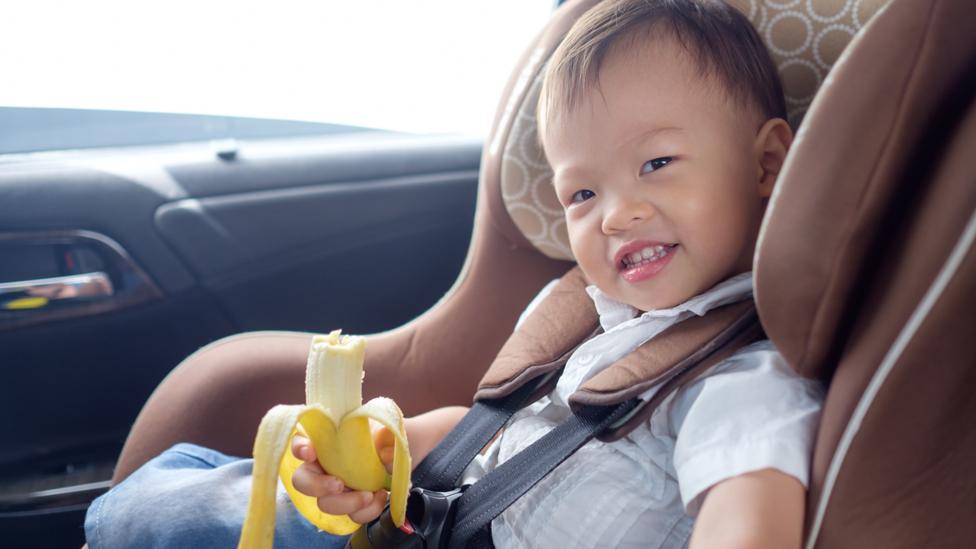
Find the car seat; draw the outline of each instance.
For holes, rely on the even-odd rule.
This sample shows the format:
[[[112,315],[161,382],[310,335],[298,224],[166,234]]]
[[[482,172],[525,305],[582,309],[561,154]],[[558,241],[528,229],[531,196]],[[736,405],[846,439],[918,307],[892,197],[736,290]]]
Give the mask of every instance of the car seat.
[[[808,505],[808,547],[961,546],[976,538],[976,478],[965,467],[976,460],[976,400],[969,396],[976,383],[976,275],[973,158],[976,146],[976,23],[965,0],[812,0],[732,0],[751,19],[767,43],[783,77],[790,123],[799,130],[765,217],[755,260],[756,300],[766,332],[798,372],[830,382],[815,452]],[[525,53],[506,89],[484,149],[472,240],[465,265],[455,285],[434,307],[413,321],[389,332],[368,336],[364,397],[392,396],[408,415],[443,405],[469,403],[480,378],[512,330],[519,313],[542,285],[573,267],[560,208],[549,186],[550,173],[535,138],[534,108],[544,64],[573,21],[597,1],[581,0],[564,4]],[[302,403],[305,361],[311,333],[257,332],[224,338],[191,355],[164,380],[142,410],[122,451],[113,480],[117,483],[150,458],[178,441],[196,442],[236,455],[248,455],[260,418],[274,403]]]

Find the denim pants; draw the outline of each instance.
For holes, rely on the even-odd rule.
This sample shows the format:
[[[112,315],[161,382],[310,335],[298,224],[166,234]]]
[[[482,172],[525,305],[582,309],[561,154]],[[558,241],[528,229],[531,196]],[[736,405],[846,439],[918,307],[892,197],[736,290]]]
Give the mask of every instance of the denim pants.
[[[144,465],[121,483],[93,502],[86,515],[85,532],[90,549],[138,548],[232,548],[237,546],[251,490],[252,460],[228,456],[214,450],[191,444],[181,443],[172,447]],[[343,548],[348,538],[321,532],[296,511],[279,480],[274,541],[274,548]]]

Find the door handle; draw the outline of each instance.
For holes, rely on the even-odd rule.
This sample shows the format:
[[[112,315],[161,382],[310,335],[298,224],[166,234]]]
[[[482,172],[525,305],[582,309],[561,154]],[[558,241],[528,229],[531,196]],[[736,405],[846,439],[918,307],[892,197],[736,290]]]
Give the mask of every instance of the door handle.
[[[115,291],[110,278],[106,273],[98,271],[89,273],[31,280],[0,283],[0,309],[15,310],[41,309],[51,304],[69,304],[73,301],[89,302],[100,299],[113,297]]]
[[[9,330],[59,320],[79,318],[107,313],[158,300],[164,297],[161,290],[121,245],[103,234],[85,230],[40,232],[0,232],[0,267],[7,265],[0,272],[6,278],[0,278],[0,333]],[[71,261],[67,260],[70,251]]]

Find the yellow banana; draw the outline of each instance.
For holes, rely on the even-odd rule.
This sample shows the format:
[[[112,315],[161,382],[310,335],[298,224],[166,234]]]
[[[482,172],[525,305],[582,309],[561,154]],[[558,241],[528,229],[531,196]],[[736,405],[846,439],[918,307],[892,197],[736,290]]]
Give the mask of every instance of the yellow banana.
[[[363,360],[365,355],[365,339],[357,336],[341,336],[338,330],[326,336],[315,336],[311,344],[306,371],[306,405],[278,405],[269,410],[260,423],[253,450],[254,458],[251,495],[238,547],[242,549],[272,548],[274,530],[277,480],[279,476],[292,501],[301,513],[320,529],[333,534],[342,535],[353,533],[360,526],[345,515],[337,516],[320,512],[315,498],[296,491],[291,482],[292,475],[302,462],[290,452],[291,439],[297,432],[310,438],[320,464],[329,474],[339,477],[351,489],[373,491],[383,488],[390,490],[391,517],[397,526],[403,525],[410,482],[411,465],[402,413],[391,399],[378,397],[362,405]],[[395,443],[392,476],[388,474],[376,451],[369,424],[371,418],[393,432]]]

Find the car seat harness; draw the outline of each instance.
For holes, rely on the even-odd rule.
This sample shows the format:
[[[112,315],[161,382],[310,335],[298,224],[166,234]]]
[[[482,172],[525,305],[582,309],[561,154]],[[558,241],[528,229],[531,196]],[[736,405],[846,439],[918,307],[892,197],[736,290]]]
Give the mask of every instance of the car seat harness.
[[[485,448],[518,410],[551,391],[568,359],[580,344],[600,332],[597,315],[584,290],[586,283],[577,267],[567,273],[506,343],[480,383],[471,410],[414,471],[404,528],[394,527],[387,508],[378,519],[360,528],[346,545],[355,549],[392,547],[438,549],[470,547],[492,548],[490,522],[579,448],[595,437],[606,442],[616,441],[649,417],[668,396],[743,346],[760,338],[762,334],[752,300],[725,305],[674,325],[584,383],[569,399],[573,414],[549,432],[473,484],[461,485],[463,473],[475,456]],[[651,398],[638,398],[656,387]]]

